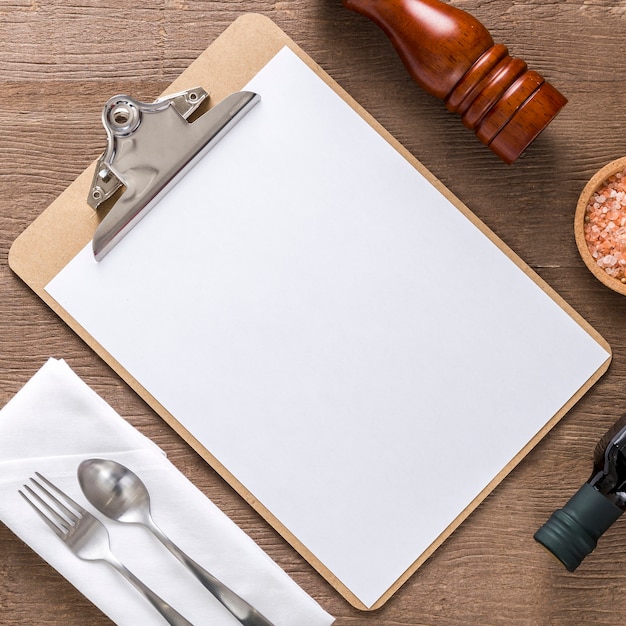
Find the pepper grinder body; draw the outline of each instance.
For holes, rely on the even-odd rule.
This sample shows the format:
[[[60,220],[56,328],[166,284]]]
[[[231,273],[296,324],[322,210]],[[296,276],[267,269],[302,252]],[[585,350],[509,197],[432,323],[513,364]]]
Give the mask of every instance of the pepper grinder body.
[[[437,0],[343,0],[344,6],[369,18],[385,32],[413,79],[427,92],[444,101],[448,109],[459,114],[465,126],[473,130],[479,139],[508,164],[514,162],[549,123],[566,103],[567,99],[538,73],[528,69],[525,62],[508,54],[508,50],[503,44],[495,44],[488,30],[475,18],[466,12]]]

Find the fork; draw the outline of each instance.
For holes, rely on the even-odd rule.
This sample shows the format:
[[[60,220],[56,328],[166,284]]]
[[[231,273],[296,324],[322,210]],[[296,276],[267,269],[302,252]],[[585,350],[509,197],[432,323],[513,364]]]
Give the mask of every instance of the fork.
[[[76,556],[86,561],[104,561],[111,565],[139,591],[172,626],[194,626],[141,581],[117,559],[111,551],[108,531],[103,523],[68,496],[40,473],[34,472],[38,479],[31,477],[30,481],[37,488],[37,492],[29,485],[23,485],[24,491],[18,489],[19,493],[49,527],[68,547]]]

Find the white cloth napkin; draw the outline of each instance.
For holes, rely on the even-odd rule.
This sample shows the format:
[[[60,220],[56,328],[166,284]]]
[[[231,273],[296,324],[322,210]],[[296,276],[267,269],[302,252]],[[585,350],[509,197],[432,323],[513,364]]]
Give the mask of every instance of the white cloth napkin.
[[[49,529],[18,494],[18,489],[38,470],[104,522],[110,532],[112,550],[133,572],[195,625],[235,626],[239,623],[144,527],[108,521],[87,503],[78,485],[76,470],[81,460],[97,457],[117,460],[138,474],[150,491],[154,518],[163,531],[193,558],[254,606],[277,626],[325,626],[335,621],[281,569],[240,529],[170,463],[159,448],[122,418],[75,374],[64,361],[50,359],[0,412],[0,519],[117,624],[132,626],[166,623],[147,601],[107,563],[80,561]]]

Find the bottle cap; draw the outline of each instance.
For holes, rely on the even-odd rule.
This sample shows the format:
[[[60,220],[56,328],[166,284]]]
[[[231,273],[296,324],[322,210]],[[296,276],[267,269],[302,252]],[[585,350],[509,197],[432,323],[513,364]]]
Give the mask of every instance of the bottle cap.
[[[534,539],[542,545],[561,561],[568,571],[574,571],[586,556],[591,553],[596,546],[598,538],[619,518],[623,511],[597,490],[586,482],[563,508],[555,511],[545,524],[534,534]]]

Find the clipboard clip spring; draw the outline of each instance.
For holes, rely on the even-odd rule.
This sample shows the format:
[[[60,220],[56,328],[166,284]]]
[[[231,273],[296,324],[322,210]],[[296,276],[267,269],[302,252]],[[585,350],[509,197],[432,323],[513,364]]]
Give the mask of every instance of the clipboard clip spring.
[[[112,197],[124,186],[125,189],[99,224],[93,238],[94,258],[99,262],[195,164],[261,99],[257,93],[243,91],[231,94],[190,124],[187,120],[209,96],[203,88],[198,87],[158,99],[152,103],[144,103],[125,95],[114,96],[105,104],[102,114],[102,122],[107,134],[107,148],[98,161],[87,199],[88,204],[95,210]]]

